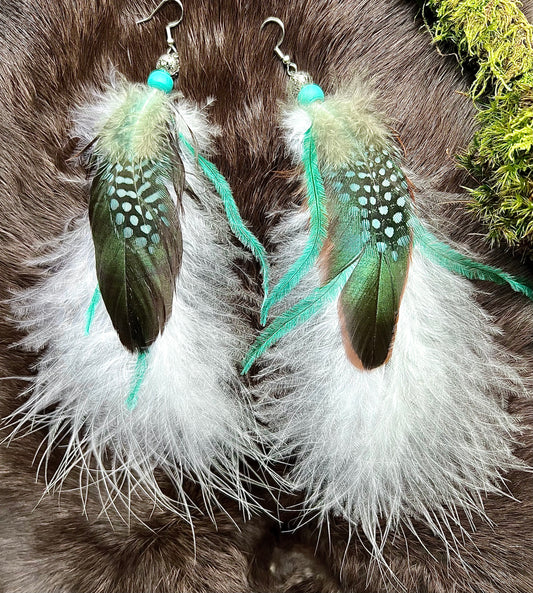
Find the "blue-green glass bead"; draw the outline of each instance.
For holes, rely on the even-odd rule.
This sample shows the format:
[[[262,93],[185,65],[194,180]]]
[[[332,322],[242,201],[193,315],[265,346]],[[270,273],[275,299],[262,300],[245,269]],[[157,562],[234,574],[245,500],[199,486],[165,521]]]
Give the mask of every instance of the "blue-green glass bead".
[[[169,73],[164,70],[155,70],[150,73],[147,82],[148,86],[162,91],[166,93],[170,93],[173,89],[174,83],[172,77]]]
[[[314,84],[308,84],[302,87],[302,88],[298,94],[297,99],[298,103],[303,106],[308,105],[315,101],[323,101],[325,96],[323,91],[319,85],[312,83]]]

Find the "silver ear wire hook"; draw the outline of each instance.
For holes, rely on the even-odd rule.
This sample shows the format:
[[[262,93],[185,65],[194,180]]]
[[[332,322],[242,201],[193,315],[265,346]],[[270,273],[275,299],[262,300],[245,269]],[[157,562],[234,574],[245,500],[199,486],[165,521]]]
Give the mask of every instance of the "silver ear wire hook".
[[[170,22],[166,25],[167,43],[169,47],[168,52],[177,52],[175,44],[175,40],[172,35],[172,29],[179,25],[183,19],[184,10],[182,2],[179,0],[163,0],[153,11],[149,16],[137,21],[136,20],[136,24],[141,24],[148,21],[152,19],[157,12],[165,5],[170,2],[174,2],[180,7],[181,13],[179,19],[174,21]]]
[[[275,17],[268,17],[262,24],[260,28],[261,32],[267,24],[273,23],[279,26],[281,30],[281,34],[275,47],[273,51],[277,57],[281,60],[284,66],[289,77],[291,77],[295,75],[297,71],[297,67],[295,63],[291,61],[290,56],[286,54],[284,54],[280,47],[284,40],[285,34],[285,29],[284,24],[279,18]]]

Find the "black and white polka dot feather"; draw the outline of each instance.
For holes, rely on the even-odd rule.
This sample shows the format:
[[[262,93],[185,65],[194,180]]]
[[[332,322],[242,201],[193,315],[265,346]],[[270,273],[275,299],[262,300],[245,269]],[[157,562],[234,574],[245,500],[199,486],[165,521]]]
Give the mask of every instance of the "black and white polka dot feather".
[[[401,297],[407,276],[411,247],[411,232],[408,226],[411,202],[407,180],[396,162],[397,156],[392,149],[376,149],[373,145],[355,157],[345,166],[325,175],[328,204],[329,223],[327,255],[328,281],[334,278],[354,260],[357,264],[340,295],[339,315],[348,356],[356,365],[368,369],[376,368],[388,360],[395,332]]]
[[[362,241],[371,245],[380,253],[390,251],[390,257],[396,261],[400,252],[410,244],[410,232],[408,226],[411,203],[411,199],[407,181],[402,171],[396,163],[397,156],[384,149],[378,150],[371,146],[364,156],[354,161],[352,166],[329,174],[326,180],[336,195],[343,215],[357,223],[361,228]]]
[[[182,242],[177,207],[170,194],[169,188],[173,183],[178,201],[183,190],[184,176],[176,174],[175,164],[179,158],[177,154],[156,160],[146,158],[139,161],[107,162],[102,164],[92,183],[89,212],[95,250],[97,275],[103,301],[123,345],[131,351],[141,351],[147,349],[162,331],[171,313],[175,282],[181,262]]]

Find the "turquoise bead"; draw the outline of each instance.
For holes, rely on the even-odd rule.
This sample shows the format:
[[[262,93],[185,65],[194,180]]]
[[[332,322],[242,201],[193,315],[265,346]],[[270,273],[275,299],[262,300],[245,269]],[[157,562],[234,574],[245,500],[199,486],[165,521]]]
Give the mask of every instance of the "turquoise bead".
[[[162,91],[166,93],[170,93],[173,89],[174,83],[172,77],[167,71],[159,69],[161,70],[155,70],[151,72],[148,78],[147,83],[148,86]]]
[[[303,106],[308,105],[315,101],[323,101],[325,96],[323,91],[319,85],[313,84],[308,84],[303,86],[298,95],[297,98],[298,103]]]

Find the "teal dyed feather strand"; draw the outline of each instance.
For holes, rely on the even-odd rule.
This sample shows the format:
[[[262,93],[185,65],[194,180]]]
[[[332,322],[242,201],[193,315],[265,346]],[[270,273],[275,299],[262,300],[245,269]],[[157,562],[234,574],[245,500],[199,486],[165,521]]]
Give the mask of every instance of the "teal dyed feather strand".
[[[241,375],[247,374],[253,363],[270,347],[299,325],[305,322],[320,311],[324,306],[336,299],[346,284],[359,262],[360,253],[349,265],[326,284],[313,290],[307,297],[301,300],[290,309],[278,317],[260,334],[242,362],[243,368]]]
[[[182,134],[180,134],[180,139],[191,154],[196,157],[199,165],[205,175],[211,182],[222,200],[230,228],[235,235],[244,246],[250,250],[261,266],[261,271],[263,280],[262,284],[265,298],[268,294],[269,286],[269,269],[266,251],[264,247],[248,228],[241,217],[233,196],[229,185],[227,181],[214,164],[198,153]]]
[[[128,410],[132,411],[136,406],[138,402],[138,394],[144,379],[148,366],[148,351],[140,351],[138,354],[130,391],[125,403]]]
[[[418,245],[425,257],[454,273],[472,280],[490,281],[502,285],[507,284],[515,291],[524,295],[533,301],[533,287],[531,283],[524,279],[517,278],[495,267],[474,261],[458,252],[444,243],[440,241],[417,220],[413,216],[411,223],[415,244]]]
[[[269,311],[273,305],[287,296],[313,266],[317,260],[327,235],[327,218],[325,189],[319,169],[315,144],[312,133],[312,128],[308,128],[304,136],[303,145],[303,160],[307,190],[307,201],[310,218],[310,233],[302,254],[273,289],[269,296],[264,300],[261,311],[261,325],[266,323]]]
[[[101,298],[100,290],[98,284],[95,289],[89,306],[86,314],[85,335],[89,335],[92,322],[94,318],[96,308]]]

